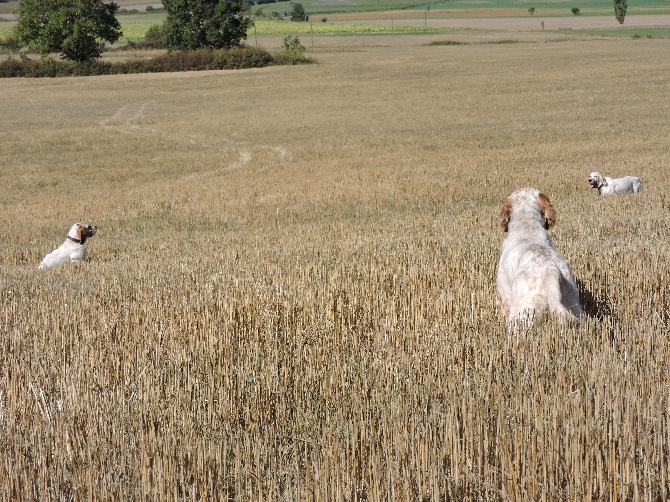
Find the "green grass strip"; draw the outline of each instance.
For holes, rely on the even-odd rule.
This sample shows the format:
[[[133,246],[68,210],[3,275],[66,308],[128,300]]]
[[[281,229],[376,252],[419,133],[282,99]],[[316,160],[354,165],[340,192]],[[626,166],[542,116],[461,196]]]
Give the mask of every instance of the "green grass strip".
[[[13,28],[11,27],[0,27],[0,39],[5,39],[13,35]]]
[[[605,29],[581,29],[555,30],[563,33],[578,34],[607,37],[620,38],[670,38],[670,27],[619,27],[621,28]]]
[[[337,35],[364,34],[393,33],[411,33],[457,31],[464,31],[461,29],[456,29],[415,26],[385,25],[357,23],[325,23],[320,21],[308,22],[293,22],[286,20],[262,20],[256,19],[256,34],[260,36],[265,35],[307,35],[311,34],[320,35]],[[254,27],[248,31],[248,36],[254,36]]]

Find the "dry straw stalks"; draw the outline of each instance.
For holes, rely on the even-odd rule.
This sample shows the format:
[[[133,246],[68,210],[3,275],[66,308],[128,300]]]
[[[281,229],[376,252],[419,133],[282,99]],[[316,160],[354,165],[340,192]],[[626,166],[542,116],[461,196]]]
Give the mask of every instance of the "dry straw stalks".
[[[4,127],[2,138],[0,373],[0,499],[245,500],[662,500],[669,488],[668,363],[668,180],[666,151],[669,132],[667,40],[611,41],[427,47],[405,37],[403,46],[363,45],[356,51],[323,50],[315,66],[251,71],[7,82],[0,97]],[[577,329],[548,320],[519,336],[508,336],[493,283],[502,235],[496,220],[506,194],[528,184],[548,193],[558,212],[553,241],[569,260],[579,282],[587,318]],[[37,272],[37,265],[78,218],[100,226],[89,244],[90,263]],[[637,196],[601,199],[587,189],[586,177],[596,166],[606,174],[641,175],[646,190]]]

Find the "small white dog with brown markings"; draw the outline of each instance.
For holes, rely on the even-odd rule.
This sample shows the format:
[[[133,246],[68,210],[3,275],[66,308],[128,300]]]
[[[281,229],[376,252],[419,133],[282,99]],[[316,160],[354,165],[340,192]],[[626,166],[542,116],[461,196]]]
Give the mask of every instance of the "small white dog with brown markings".
[[[593,172],[589,174],[588,181],[592,189],[597,189],[600,195],[613,195],[629,193],[639,193],[642,189],[642,185],[639,177],[631,176],[627,176],[620,178],[613,178],[604,176],[599,172]]]
[[[502,309],[511,328],[531,324],[535,312],[547,310],[571,320],[576,320],[584,314],[579,302],[579,294],[577,285],[568,262],[558,250],[554,248],[547,231],[555,223],[555,211],[547,196],[534,188],[523,188],[513,192],[507,199],[503,206],[500,217],[500,225],[508,234],[503,242],[497,275],[497,288],[501,299]]]
[[[86,239],[95,235],[98,228],[89,224],[81,223],[75,223],[68,232],[66,239],[61,246],[45,256],[38,268],[40,269],[64,263],[77,262],[86,261],[88,254],[87,250],[84,244]]]

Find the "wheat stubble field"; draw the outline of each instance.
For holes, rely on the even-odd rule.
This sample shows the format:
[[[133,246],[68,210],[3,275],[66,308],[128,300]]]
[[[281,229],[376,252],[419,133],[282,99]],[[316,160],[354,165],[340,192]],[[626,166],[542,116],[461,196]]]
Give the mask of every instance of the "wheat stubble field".
[[[309,52],[319,64],[238,71],[2,82],[0,294],[0,492],[5,500],[665,500],[670,486],[669,366],[669,233],[670,41],[642,39],[427,46],[423,37],[359,38],[357,42],[317,41]],[[536,186],[550,197],[558,214],[551,238],[571,263],[588,317],[577,329],[549,320],[518,336],[509,336],[499,309],[494,277],[503,234],[496,222],[504,197],[520,186]],[[70,225],[80,219],[100,226],[88,244],[90,263],[37,272],[41,257],[61,243]],[[586,176],[595,169],[610,175],[639,174],[646,190],[637,196],[601,199],[587,188]]]

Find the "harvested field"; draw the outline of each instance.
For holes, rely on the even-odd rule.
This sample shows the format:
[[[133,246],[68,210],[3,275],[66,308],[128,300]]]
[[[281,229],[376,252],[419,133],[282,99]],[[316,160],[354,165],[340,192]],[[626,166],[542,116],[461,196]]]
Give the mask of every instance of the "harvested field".
[[[670,135],[670,39],[640,39],[428,46],[449,36],[434,36],[303,39],[316,65],[217,72],[2,81],[3,131],[0,141],[0,299],[0,499],[245,500],[664,500],[670,488],[669,210],[667,140]],[[549,196],[558,212],[552,239],[572,265],[588,317],[575,329],[549,319],[517,337],[508,335],[494,286],[502,233],[497,220],[504,197],[520,186],[537,186]],[[98,225],[98,234],[88,241],[90,263],[36,271],[42,257],[61,243],[69,226],[79,219]],[[595,169],[612,176],[640,175],[645,191],[635,196],[602,199],[588,189],[586,176]]]

